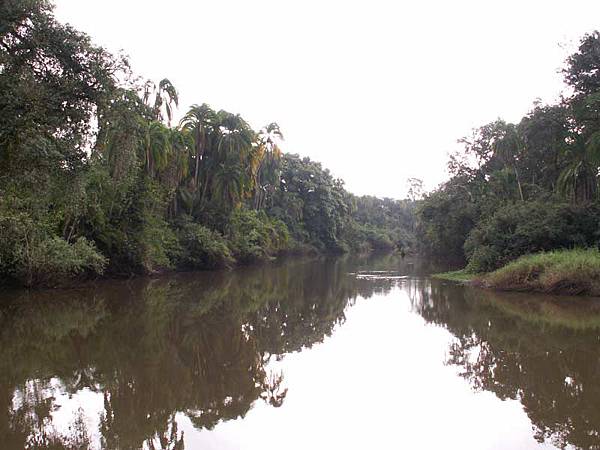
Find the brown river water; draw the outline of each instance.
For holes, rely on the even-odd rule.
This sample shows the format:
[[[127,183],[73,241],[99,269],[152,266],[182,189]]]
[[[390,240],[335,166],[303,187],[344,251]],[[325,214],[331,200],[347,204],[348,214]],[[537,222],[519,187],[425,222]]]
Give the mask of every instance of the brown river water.
[[[204,450],[353,449],[530,449],[547,448],[600,449],[600,305],[597,300],[491,292],[428,278],[433,268],[426,262],[387,255],[364,258],[294,260],[224,272],[179,274],[155,279],[101,282],[71,290],[0,292],[0,449],[199,449]]]

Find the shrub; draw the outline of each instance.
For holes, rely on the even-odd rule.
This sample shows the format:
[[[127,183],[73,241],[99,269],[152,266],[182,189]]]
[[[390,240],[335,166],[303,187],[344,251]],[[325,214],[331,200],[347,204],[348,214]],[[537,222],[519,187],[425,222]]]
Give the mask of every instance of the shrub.
[[[36,223],[27,214],[17,214],[13,215],[3,215],[0,219],[0,273],[7,279],[11,279],[26,286],[56,286],[74,278],[84,278],[102,274],[107,264],[107,259],[99,253],[94,244],[82,237],[71,243],[58,236],[52,236],[44,226]]]
[[[367,231],[366,239],[370,244],[373,249],[378,250],[392,250],[396,248],[396,246],[389,234],[384,231],[375,228],[369,227]]]
[[[465,240],[479,218],[479,212],[469,193],[464,187],[461,179],[457,178],[448,182],[440,189],[426,196],[419,204],[416,211],[417,222],[416,227],[416,232],[420,245],[420,250],[427,254],[449,258],[464,258],[463,247]]]
[[[234,261],[226,241],[221,234],[197,223],[187,222],[180,226],[178,234],[181,247],[181,255],[179,259],[179,266],[188,269],[215,269],[229,267]]]
[[[464,246],[468,261],[468,269],[472,272],[491,271],[525,254],[556,249],[593,246],[597,244],[600,225],[600,212],[597,207],[578,207],[568,204],[554,204],[546,202],[522,202],[502,207],[488,219],[480,223],[470,233]]]
[[[488,245],[482,245],[475,248],[470,257],[467,265],[465,271],[472,274],[486,272],[493,268],[497,267],[498,261],[501,260],[499,252],[496,248]]]
[[[360,224],[352,219],[346,228],[343,237],[343,241],[346,246],[346,250],[351,250],[355,252],[368,252],[374,250],[390,251],[396,249],[401,244],[401,240],[400,236],[394,236],[396,233],[380,227],[367,224]]]
[[[182,251],[177,236],[174,231],[165,220],[159,217],[148,214],[137,244],[140,251],[141,265],[145,273],[152,273],[166,269],[173,269]]]
[[[370,243],[366,237],[366,225],[360,224],[354,220],[351,220],[347,226],[344,231],[343,239],[347,244],[351,251],[359,253],[366,253],[371,251],[372,247]]]
[[[277,254],[290,248],[290,239],[288,230],[285,224],[280,220],[268,218],[265,213],[240,209],[233,212],[230,217],[226,230],[226,236],[234,255],[240,262],[245,263],[253,261],[267,259]]]

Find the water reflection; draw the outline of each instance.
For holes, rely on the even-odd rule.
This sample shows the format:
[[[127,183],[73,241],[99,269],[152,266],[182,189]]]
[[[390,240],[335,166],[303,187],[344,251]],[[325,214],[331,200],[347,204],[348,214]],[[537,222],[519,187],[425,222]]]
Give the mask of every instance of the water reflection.
[[[197,428],[210,429],[220,421],[243,417],[258,398],[277,408],[284,402],[287,391],[283,374],[267,369],[270,359],[320,343],[344,318],[344,309],[358,294],[366,296],[391,286],[391,281],[365,282],[348,275],[350,262],[346,260],[321,260],[255,268],[228,273],[186,274],[161,279],[109,282],[80,290],[4,294],[0,316],[0,409],[5,414],[0,420],[0,440],[5,448],[85,448],[97,441],[104,448],[183,448],[183,434],[178,430],[175,414],[183,411]],[[103,403],[96,437],[83,420],[81,411],[74,413],[68,430],[58,430],[53,422],[53,412],[58,411],[61,394],[72,396],[83,392],[102,393]]]
[[[600,441],[600,384],[597,380],[600,370],[600,302],[587,300],[566,302],[523,295],[498,294],[431,280],[425,276],[431,269],[425,262],[402,260],[392,256],[377,256],[361,259],[354,258],[295,261],[223,273],[181,274],[164,278],[102,283],[77,290],[0,294],[0,442],[3,449],[41,448],[184,449],[184,434],[179,418],[183,414],[196,430],[211,430],[219,423],[244,417],[258,401],[274,408],[285,405],[289,387],[278,363],[285,355],[309,349],[345,325],[346,315],[357,299],[400,292],[410,303],[407,314],[418,315],[431,325],[402,336],[414,348],[437,326],[449,331],[446,365],[458,368],[460,374],[475,390],[492,392],[499,398],[519,401],[532,423],[536,440],[552,442],[556,447],[598,448]],[[394,343],[380,343],[391,360]],[[412,360],[405,363],[412,370],[419,371]],[[415,408],[410,403],[396,408]]]
[[[561,449],[570,446],[583,449],[599,448],[600,444],[600,377],[600,302],[596,299],[569,299],[527,294],[510,294],[465,288],[447,283],[424,281],[411,282],[413,308],[427,321],[446,328],[456,337],[449,350],[448,363],[461,368],[461,375],[470,382],[474,389],[492,392],[502,400],[511,399],[520,401],[534,428],[534,437],[540,442],[550,442]]]

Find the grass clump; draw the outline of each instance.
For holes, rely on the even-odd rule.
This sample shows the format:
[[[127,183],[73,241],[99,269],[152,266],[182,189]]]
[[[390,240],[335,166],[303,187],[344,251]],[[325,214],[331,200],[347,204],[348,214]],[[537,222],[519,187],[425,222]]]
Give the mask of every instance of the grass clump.
[[[471,273],[464,269],[461,270],[452,271],[441,273],[434,274],[430,277],[437,279],[460,282],[468,282],[472,280],[477,277],[477,274]]]
[[[600,252],[595,249],[575,249],[573,250],[560,250],[529,255],[524,256],[489,274],[479,280],[482,285],[500,290],[535,291],[563,295],[585,295],[600,296]]]

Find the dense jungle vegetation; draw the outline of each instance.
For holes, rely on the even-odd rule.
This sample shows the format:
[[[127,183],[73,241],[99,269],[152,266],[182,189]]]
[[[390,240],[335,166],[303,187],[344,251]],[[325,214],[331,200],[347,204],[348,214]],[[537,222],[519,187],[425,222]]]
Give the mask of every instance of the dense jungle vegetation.
[[[600,246],[600,204],[598,184],[600,165],[600,32],[583,36],[576,51],[568,58],[562,71],[567,88],[559,103],[547,105],[537,102],[529,113],[517,123],[509,123],[500,119],[476,129],[471,136],[461,140],[464,150],[451,156],[447,166],[452,178],[424,198],[418,208],[417,233],[422,251],[427,254],[467,259],[467,272],[476,273],[492,271],[525,254],[557,249],[594,248]],[[573,272],[583,260],[589,260],[590,253],[556,253],[563,265]],[[595,251],[595,257],[600,263],[600,257]],[[536,265],[529,272],[538,270]]]
[[[134,76],[125,57],[113,55],[91,42],[88,36],[55,20],[51,4],[43,0],[7,0],[0,7],[0,283],[10,281],[26,285],[53,285],[69,279],[109,274],[153,273],[173,269],[213,269],[270,258],[284,252],[340,252],[413,247],[414,202],[354,196],[345,190],[343,183],[317,162],[281,151],[283,136],[276,122],[256,131],[240,116],[202,104],[194,105],[175,123],[178,93],[167,78],[156,83]]]
[[[110,275],[150,274],[170,270],[216,269],[268,259],[284,253],[369,251],[399,249],[467,261],[468,273],[490,272],[526,254],[558,249],[593,248],[600,245],[600,204],[598,184],[600,165],[600,32],[585,35],[563,69],[566,90],[559,103],[547,105],[538,102],[518,124],[499,119],[475,130],[471,136],[462,139],[463,150],[451,156],[448,165],[451,178],[420,201],[409,192],[409,200],[395,200],[353,195],[318,162],[283,152],[283,133],[275,122],[255,131],[241,116],[200,103],[178,113],[178,92],[166,77],[157,83],[135,76],[124,56],[116,56],[91,42],[88,36],[54,19],[52,3],[42,0],[8,1],[0,5],[0,284],[10,282],[25,285],[54,285],[73,279]]]

